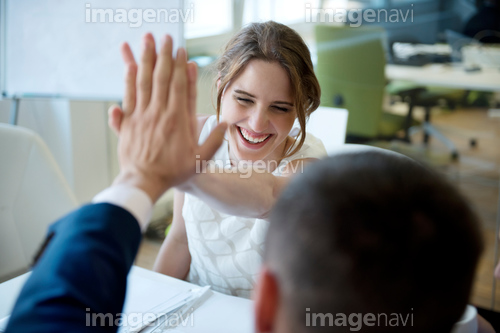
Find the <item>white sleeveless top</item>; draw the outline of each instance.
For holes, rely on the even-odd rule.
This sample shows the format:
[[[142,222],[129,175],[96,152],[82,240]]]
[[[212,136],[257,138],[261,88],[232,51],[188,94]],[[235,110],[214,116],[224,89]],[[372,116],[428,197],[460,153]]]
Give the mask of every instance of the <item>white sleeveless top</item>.
[[[186,193],[182,213],[185,223],[189,250],[191,257],[190,269],[187,280],[201,286],[210,285],[213,290],[235,296],[250,298],[255,283],[262,263],[264,241],[269,222],[263,219],[239,217],[226,214],[212,208],[203,201],[192,195]],[[307,158],[321,158],[327,155],[322,142],[311,134],[307,134],[304,144],[296,154],[282,161],[272,174],[276,176],[280,176],[284,166],[292,160]],[[203,143],[217,123],[216,115],[208,118],[200,134],[199,143]],[[228,143],[226,139],[212,159],[216,161],[224,161],[225,165],[230,165],[229,158]]]

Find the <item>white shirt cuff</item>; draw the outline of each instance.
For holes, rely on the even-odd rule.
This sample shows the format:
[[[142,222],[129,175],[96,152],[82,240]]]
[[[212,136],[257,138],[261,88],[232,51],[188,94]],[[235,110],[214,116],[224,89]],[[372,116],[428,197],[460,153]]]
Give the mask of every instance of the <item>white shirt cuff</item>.
[[[147,194],[143,191],[135,187],[126,185],[115,185],[107,188],[99,193],[93,198],[92,203],[109,203],[115,205],[124,209],[131,213],[135,217],[143,231],[144,231],[152,216],[153,203]]]

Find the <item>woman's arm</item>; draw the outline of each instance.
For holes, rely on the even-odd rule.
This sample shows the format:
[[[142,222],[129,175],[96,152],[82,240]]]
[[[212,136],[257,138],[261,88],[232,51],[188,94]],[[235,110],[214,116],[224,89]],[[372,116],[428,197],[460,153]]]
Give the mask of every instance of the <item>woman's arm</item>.
[[[268,172],[258,172],[254,170],[250,173],[230,173],[208,172],[197,174],[188,182],[182,185],[182,190],[198,197],[214,208],[224,213],[232,215],[255,218],[266,218],[282,190],[288,183],[294,174],[302,172],[303,166],[309,162],[316,160],[314,159],[302,159],[292,161],[287,165],[287,169],[283,171],[283,176],[275,176]]]
[[[182,209],[184,202],[184,193],[177,190],[174,191],[174,207],[172,225],[168,234],[160,249],[153,268],[154,271],[180,279],[185,279],[189,271],[191,257],[189,252],[186,232],[184,220],[182,216]]]

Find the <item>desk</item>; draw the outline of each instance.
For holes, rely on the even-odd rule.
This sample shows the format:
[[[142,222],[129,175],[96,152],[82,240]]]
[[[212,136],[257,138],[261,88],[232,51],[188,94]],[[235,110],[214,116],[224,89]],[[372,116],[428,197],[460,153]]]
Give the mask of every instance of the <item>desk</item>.
[[[226,295],[215,292],[193,312],[193,320],[188,321],[186,326],[178,326],[174,332],[184,332],[188,333],[203,332],[231,333],[238,332],[253,332],[253,303],[249,300]],[[129,273],[126,299],[123,313],[135,313],[146,312],[153,307],[177,293],[186,291],[197,286],[180,280],[134,266]],[[15,301],[30,273],[27,273],[13,279],[0,284],[0,319],[10,314]]]
[[[391,80],[401,80],[410,81],[420,85],[429,86],[436,86],[469,90],[488,91],[496,92],[500,91],[500,69],[491,69],[474,72],[465,72],[462,66],[458,65],[431,64],[420,67],[411,66],[395,65],[388,64],[385,68],[386,77]]]

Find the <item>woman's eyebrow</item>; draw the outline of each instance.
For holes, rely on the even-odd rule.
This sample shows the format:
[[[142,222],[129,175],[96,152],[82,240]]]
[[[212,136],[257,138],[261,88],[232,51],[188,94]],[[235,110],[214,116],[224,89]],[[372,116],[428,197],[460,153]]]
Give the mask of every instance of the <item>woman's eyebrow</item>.
[[[256,96],[249,93],[240,89],[235,89],[234,92],[237,93],[246,95],[253,98],[256,98]],[[283,104],[288,105],[292,107],[294,106],[294,104],[289,102],[283,101],[275,101],[271,104]]]
[[[276,101],[272,103],[275,104],[285,104],[293,107],[294,105],[294,104],[289,102],[283,101]]]
[[[247,95],[250,97],[255,98],[257,97],[249,93],[239,89],[235,89],[234,92]]]

